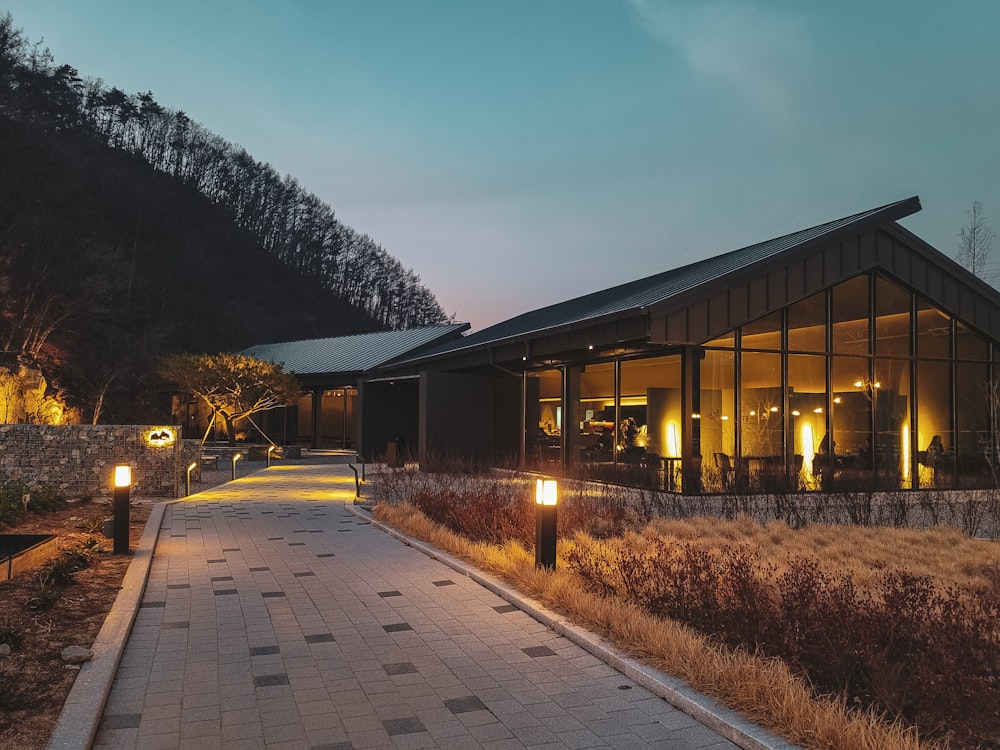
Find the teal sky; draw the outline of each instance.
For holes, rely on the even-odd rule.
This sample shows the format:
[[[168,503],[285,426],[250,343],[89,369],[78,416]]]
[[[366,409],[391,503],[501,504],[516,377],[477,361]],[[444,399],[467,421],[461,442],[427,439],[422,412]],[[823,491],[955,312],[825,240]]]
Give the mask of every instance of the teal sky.
[[[132,93],[150,89],[161,104],[180,110],[300,183],[332,206],[340,220],[371,237],[418,274],[447,310],[478,329],[530,309],[621,283],[916,194],[925,209],[902,223],[950,256],[973,199],[981,200],[989,222],[1000,230],[1000,2],[965,0],[720,1],[620,0],[244,0],[0,0],[31,41],[43,38],[56,60]]]

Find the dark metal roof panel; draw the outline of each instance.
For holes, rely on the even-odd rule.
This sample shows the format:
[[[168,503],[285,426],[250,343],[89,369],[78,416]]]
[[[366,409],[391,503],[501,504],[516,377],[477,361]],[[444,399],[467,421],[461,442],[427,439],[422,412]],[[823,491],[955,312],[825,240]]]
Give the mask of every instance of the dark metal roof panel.
[[[257,345],[246,349],[242,353],[264,360],[284,364],[284,369],[299,375],[312,375],[334,373],[355,373],[366,372],[391,361],[439,343],[449,338],[456,337],[469,328],[468,322],[455,324],[336,337]]]
[[[920,210],[919,198],[913,197],[763,242],[658,274],[526,313],[446,344],[427,354],[433,356],[510,339],[528,336],[548,330],[639,310],[658,304],[708,282],[752,266],[787,251],[825,239],[844,231],[874,222],[891,222]]]

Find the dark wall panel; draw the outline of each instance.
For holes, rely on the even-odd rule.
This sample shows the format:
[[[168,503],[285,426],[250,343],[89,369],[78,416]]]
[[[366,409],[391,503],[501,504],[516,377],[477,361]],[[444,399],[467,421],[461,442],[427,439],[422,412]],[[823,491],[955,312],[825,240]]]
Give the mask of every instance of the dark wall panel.
[[[768,297],[767,290],[767,277],[762,275],[750,280],[748,287],[748,317],[755,318],[764,314],[767,310]]]
[[[443,456],[455,456],[480,461],[492,460],[494,454],[495,416],[494,393],[494,375],[424,372],[420,379],[420,417],[419,458],[424,462],[428,454]]]
[[[768,274],[768,305],[769,309],[774,309],[784,305],[787,301],[787,291],[786,282],[787,272],[785,268],[780,268]]]
[[[390,382],[386,381],[363,383],[359,386],[360,421],[361,426],[360,453],[369,460],[378,459],[386,454],[388,443],[402,437],[407,451],[417,451],[419,432],[419,382],[415,378]]]

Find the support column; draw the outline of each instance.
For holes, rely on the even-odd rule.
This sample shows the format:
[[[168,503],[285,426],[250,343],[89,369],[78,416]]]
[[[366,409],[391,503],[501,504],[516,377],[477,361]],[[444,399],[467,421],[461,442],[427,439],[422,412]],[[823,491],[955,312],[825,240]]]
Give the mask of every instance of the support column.
[[[700,411],[700,367],[704,352],[700,347],[685,347],[682,356],[682,399],[683,409],[682,422],[684,426],[682,433],[682,493],[686,495],[696,495],[702,492],[701,473],[701,456],[700,433],[701,424]]]
[[[323,392],[323,388],[315,388],[311,390],[312,396],[312,419],[311,442],[311,448],[318,449],[321,447],[322,404]]]

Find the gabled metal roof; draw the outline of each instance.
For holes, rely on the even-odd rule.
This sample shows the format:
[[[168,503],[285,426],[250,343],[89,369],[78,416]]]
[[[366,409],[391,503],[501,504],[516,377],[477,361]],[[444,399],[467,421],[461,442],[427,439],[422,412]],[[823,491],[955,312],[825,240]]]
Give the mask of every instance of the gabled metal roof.
[[[428,358],[516,339],[527,338],[544,332],[629,314],[636,314],[707,283],[746,269],[781,254],[822,242],[830,242],[836,236],[895,221],[920,210],[919,198],[909,198],[717,256],[635,281],[528,312],[441,346],[425,354]]]
[[[417,354],[428,347],[436,345],[450,338],[458,337],[470,327],[467,322],[446,325],[336,337],[257,345],[246,349],[242,353],[267,361],[284,364],[284,370],[300,375],[321,375],[339,373],[364,373],[404,356]]]

